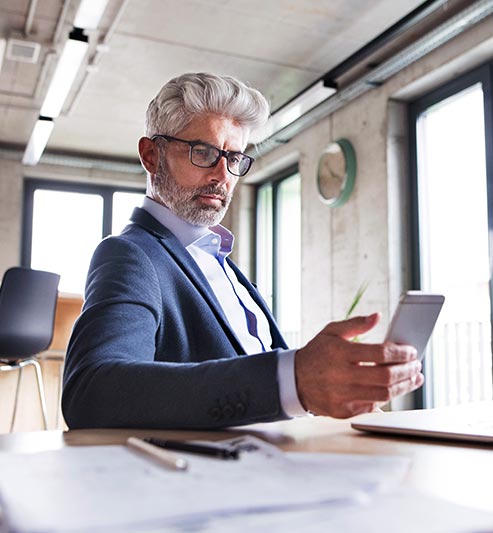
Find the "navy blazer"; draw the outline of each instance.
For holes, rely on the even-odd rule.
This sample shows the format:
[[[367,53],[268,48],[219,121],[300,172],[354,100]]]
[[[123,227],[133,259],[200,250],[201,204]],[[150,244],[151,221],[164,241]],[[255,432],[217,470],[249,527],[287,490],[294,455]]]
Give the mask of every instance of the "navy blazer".
[[[273,342],[272,351],[246,356],[205,276],[185,248],[171,232],[143,209],[136,208],[129,224],[119,236],[111,236],[103,240],[94,253],[87,278],[85,300],[82,313],[75,325],[69,345],[65,364],[62,406],[64,416],[69,428],[110,427],[163,428],[212,428],[277,420],[287,418],[280,405],[277,378],[277,349],[287,347],[267,306],[254,287],[228,258],[230,266],[268,318]]]

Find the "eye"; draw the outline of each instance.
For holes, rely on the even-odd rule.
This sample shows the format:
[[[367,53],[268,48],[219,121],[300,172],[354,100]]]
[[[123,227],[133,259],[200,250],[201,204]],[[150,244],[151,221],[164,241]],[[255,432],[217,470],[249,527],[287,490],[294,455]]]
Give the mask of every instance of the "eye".
[[[235,167],[238,166],[244,162],[245,157],[243,154],[239,153],[233,153],[228,156],[229,163],[230,165]]]
[[[195,159],[210,162],[214,161],[218,157],[218,152],[215,147],[204,144],[199,144],[201,145],[197,145],[193,148],[193,152]]]
[[[210,148],[206,146],[200,145],[193,147],[194,154],[198,156],[203,156],[203,157],[207,156],[210,152]]]

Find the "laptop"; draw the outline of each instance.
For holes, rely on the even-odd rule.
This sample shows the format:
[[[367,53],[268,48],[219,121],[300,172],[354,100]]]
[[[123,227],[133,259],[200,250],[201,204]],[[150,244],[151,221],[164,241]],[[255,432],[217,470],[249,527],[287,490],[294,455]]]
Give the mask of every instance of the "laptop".
[[[433,438],[481,443],[488,443],[493,444],[493,401],[487,401],[442,408],[406,411],[401,411],[367,414],[356,417],[351,424],[352,428],[365,432]]]

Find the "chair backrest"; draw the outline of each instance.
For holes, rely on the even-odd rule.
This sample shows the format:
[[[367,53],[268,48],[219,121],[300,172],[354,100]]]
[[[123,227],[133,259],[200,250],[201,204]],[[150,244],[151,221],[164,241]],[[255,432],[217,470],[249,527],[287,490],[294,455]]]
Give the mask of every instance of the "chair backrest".
[[[0,358],[5,359],[32,356],[45,349],[50,345],[53,335],[55,314],[60,276],[54,273],[19,267],[12,267],[5,272],[0,289]]]

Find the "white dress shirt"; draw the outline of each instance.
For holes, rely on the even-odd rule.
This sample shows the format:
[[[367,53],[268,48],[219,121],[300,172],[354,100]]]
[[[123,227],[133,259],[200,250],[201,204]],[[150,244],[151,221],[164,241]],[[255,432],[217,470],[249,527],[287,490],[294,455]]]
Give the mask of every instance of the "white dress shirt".
[[[190,254],[206,277],[230,324],[247,355],[270,350],[272,342],[269,326],[266,316],[251,297],[246,289],[239,281],[225,259],[233,251],[234,235],[221,225],[208,228],[194,225],[180,218],[166,207],[145,196],[142,208],[150,214],[173,233]],[[300,402],[297,393],[294,366],[294,357],[296,350],[278,350],[278,378],[281,406],[288,417],[303,416],[307,414]]]

